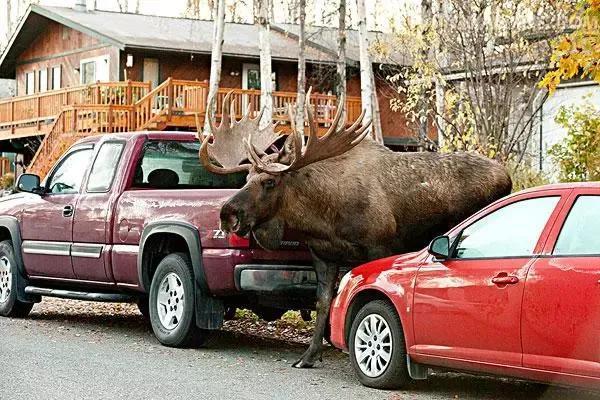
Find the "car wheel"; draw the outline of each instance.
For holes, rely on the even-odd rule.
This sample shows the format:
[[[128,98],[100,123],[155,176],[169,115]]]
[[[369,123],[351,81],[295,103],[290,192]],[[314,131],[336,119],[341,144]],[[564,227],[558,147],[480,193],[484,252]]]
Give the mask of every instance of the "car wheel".
[[[194,344],[203,344],[208,337],[210,331],[198,329],[195,322],[193,271],[189,256],[183,253],[175,253],[165,257],[159,264],[153,277],[151,285],[149,306],[151,326],[155,335],[161,344],[171,347],[185,347]]]
[[[409,381],[406,358],[406,346],[400,320],[395,308],[385,300],[376,300],[368,303],[359,311],[352,323],[349,339],[349,350],[351,362],[360,382],[366,386],[381,389],[393,389],[401,387]]]
[[[11,240],[0,241],[0,315],[6,317],[26,317],[33,307],[34,303],[30,303],[22,302],[17,299],[17,276],[18,272]]]

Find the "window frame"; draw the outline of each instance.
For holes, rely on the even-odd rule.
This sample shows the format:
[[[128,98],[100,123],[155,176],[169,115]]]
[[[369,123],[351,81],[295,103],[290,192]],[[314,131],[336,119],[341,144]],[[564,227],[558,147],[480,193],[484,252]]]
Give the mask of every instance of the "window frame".
[[[85,193],[107,193],[111,191],[116,177],[119,166],[120,166],[124,151],[126,146],[126,142],[122,140],[111,139],[103,142],[98,146],[98,145],[92,160],[89,167],[89,172],[85,181]],[[107,189],[105,190],[89,190],[89,184],[92,174],[94,166],[102,149],[103,146],[107,144],[114,144],[114,142],[121,145],[119,156],[115,165],[111,179]]]
[[[43,93],[48,91],[49,90],[48,85],[48,69],[46,68],[42,68],[37,71],[38,79],[37,85],[38,91],[38,93]]]
[[[585,191],[573,194],[569,201],[568,205],[568,211],[564,215],[560,222],[558,221],[556,230],[554,240],[549,249],[549,254],[544,254],[543,257],[548,258],[578,258],[589,257],[598,258],[600,257],[600,253],[588,254],[556,254],[554,253],[562,232],[569,217],[574,208],[577,203],[578,199],[582,197],[596,197],[600,198],[600,191],[596,192],[591,192]]]
[[[494,204],[482,210],[448,233],[449,238],[455,237],[451,243],[448,261],[498,260],[505,259],[511,259],[534,258],[539,257],[542,253],[544,245],[548,239],[550,230],[553,226],[557,218],[558,213],[563,209],[566,198],[565,193],[558,191],[541,191],[528,196],[523,196],[511,198],[494,206]],[[520,202],[548,197],[557,197],[558,201],[549,215],[540,233],[533,250],[533,254],[529,255],[520,255],[483,257],[461,258],[455,257],[456,251],[459,241],[465,230],[488,216],[509,206]]]
[[[94,148],[94,144],[83,144],[75,147],[61,157],[57,164],[55,165],[45,179],[43,183],[44,191],[44,196],[67,195],[74,195],[82,193],[83,185],[84,182],[87,181],[86,176],[88,170],[91,164],[86,167],[81,184],[81,186],[77,192],[73,193],[53,193],[49,190],[49,186],[56,172],[64,163],[71,155],[77,152],[87,150],[91,150],[93,155]]]
[[[51,74],[51,90],[58,90],[62,88],[62,66],[60,65],[55,65],[50,68]],[[58,74],[55,73],[58,71]]]
[[[96,82],[96,75],[97,63],[95,59],[90,59],[86,60],[81,60],[80,67],[80,83],[83,84],[87,85],[88,84],[92,84]],[[91,64],[94,66],[93,79],[89,82],[86,83],[85,74],[85,65],[87,64]]]
[[[25,73],[25,95],[31,95],[35,94],[35,89],[36,73],[35,69]],[[30,83],[30,81],[29,76],[33,77],[33,78]]]

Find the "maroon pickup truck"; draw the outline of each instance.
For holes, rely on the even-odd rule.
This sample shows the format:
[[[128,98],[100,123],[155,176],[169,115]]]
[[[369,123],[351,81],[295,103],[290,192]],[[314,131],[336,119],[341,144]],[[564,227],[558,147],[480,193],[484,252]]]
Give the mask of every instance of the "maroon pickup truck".
[[[225,234],[219,228],[219,211],[222,203],[245,183],[245,175],[221,176],[207,172],[198,161],[199,142],[194,134],[174,132],[139,132],[87,138],[75,144],[62,156],[42,183],[37,175],[24,174],[17,180],[16,193],[0,200],[0,315],[9,317],[26,316],[34,304],[44,296],[97,301],[138,303],[141,312],[148,316],[158,340],[167,346],[183,346],[206,339],[211,330],[219,329],[224,319],[240,306],[252,309],[265,319],[276,319],[287,309],[313,309],[315,300],[316,281],[309,254],[297,240],[285,238],[279,251],[269,252],[258,247],[253,240]]]

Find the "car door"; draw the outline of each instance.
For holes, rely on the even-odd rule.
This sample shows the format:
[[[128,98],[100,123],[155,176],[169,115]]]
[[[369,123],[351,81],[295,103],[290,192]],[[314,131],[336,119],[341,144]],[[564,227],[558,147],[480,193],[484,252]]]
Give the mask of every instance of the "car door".
[[[25,208],[22,215],[22,224],[21,233],[23,241],[22,248],[24,264],[28,275],[32,277],[58,278],[69,279],[75,278],[70,257],[70,248],[72,241],[72,225],[75,205],[80,192],[82,180],[88,168],[93,150],[92,145],[82,145],[75,147],[58,162],[56,167],[51,171],[45,184],[45,193],[34,203]]]
[[[451,234],[452,245],[451,258],[440,261],[432,257],[419,270],[415,284],[415,292],[413,309],[415,345],[412,351],[443,359],[466,360],[483,363],[520,366],[522,356],[520,331],[521,305],[526,274],[547,230],[548,221],[555,217],[561,198],[560,193],[542,193],[511,198]]]
[[[91,167],[85,187],[78,199],[75,208],[75,216],[73,222],[73,242],[71,250],[72,263],[75,276],[80,280],[105,283],[114,281],[108,257],[108,246],[112,245],[111,234],[111,221],[113,205],[120,190],[112,190],[125,142],[116,140],[110,140],[97,145],[97,152]]]
[[[566,211],[555,224],[544,249],[545,254],[535,261],[528,273],[523,302],[522,332],[523,338],[523,363],[526,367],[574,375],[600,377],[600,189],[575,189],[566,207]]]

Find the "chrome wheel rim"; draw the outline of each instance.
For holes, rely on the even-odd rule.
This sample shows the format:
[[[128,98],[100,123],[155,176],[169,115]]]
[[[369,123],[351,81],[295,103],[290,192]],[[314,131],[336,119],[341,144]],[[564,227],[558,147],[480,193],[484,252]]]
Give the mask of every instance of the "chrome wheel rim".
[[[393,346],[392,338],[390,329],[384,318],[377,314],[370,314],[361,321],[356,332],[354,340],[354,354],[358,365],[362,373],[369,377],[374,378],[378,377],[384,373],[390,363]]]
[[[8,301],[11,292],[12,286],[12,275],[11,264],[8,258],[3,255],[0,259],[0,303],[4,303]]]
[[[157,307],[159,319],[163,327],[169,330],[175,329],[180,324],[184,309],[184,290],[182,282],[178,275],[174,273],[168,273],[162,280],[159,286],[157,300]]]

